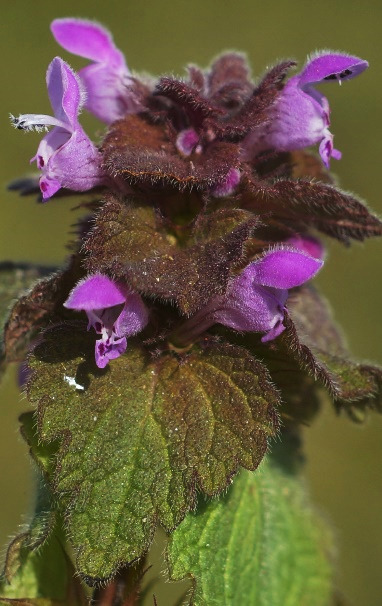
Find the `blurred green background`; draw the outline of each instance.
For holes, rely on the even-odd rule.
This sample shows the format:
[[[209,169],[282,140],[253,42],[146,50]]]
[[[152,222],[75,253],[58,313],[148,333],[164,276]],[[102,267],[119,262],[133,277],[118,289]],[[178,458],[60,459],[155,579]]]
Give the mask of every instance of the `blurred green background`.
[[[382,145],[381,128],[381,39],[382,5],[381,0],[347,1],[325,0],[315,3],[299,1],[265,3],[258,0],[170,0],[109,0],[103,4],[88,0],[73,2],[17,0],[1,4],[1,78],[2,84],[0,129],[3,153],[0,166],[2,191],[0,259],[23,260],[49,264],[62,262],[66,254],[65,246],[71,226],[76,217],[75,200],[54,200],[39,206],[33,198],[22,198],[5,190],[7,182],[30,171],[28,161],[35,153],[40,135],[15,132],[8,123],[8,113],[51,113],[45,87],[45,71],[50,60],[57,54],[69,60],[74,68],[81,66],[82,62],[60,50],[50,34],[49,24],[54,17],[77,16],[99,20],[112,30],[116,43],[125,52],[130,69],[158,74],[182,74],[183,65],[192,62],[205,66],[224,48],[247,51],[255,75],[260,75],[267,66],[284,57],[294,57],[301,63],[310,52],[323,48],[344,50],[370,61],[370,69],[359,78],[339,87],[329,83],[324,87],[332,107],[332,131],[336,134],[335,144],[343,153],[343,160],[332,165],[343,188],[357,192],[375,211],[382,213],[380,191]],[[374,415],[361,427],[339,418],[328,407],[305,433],[307,463],[306,472],[314,502],[330,521],[336,533],[340,552],[337,564],[337,583],[355,606],[379,606],[382,602],[382,524],[381,517],[382,495],[382,419]],[[330,301],[347,334],[352,353],[359,359],[382,363],[382,343],[380,262],[382,247],[381,241],[370,241],[363,245],[355,245],[349,250],[331,242],[329,259],[317,282]],[[2,546],[21,521],[31,502],[31,468],[25,447],[18,435],[17,416],[26,406],[25,399],[19,397],[14,387],[13,371],[7,374],[1,391],[0,456],[0,492],[1,496],[0,541]],[[83,124],[96,140],[102,136],[103,126],[84,115]]]

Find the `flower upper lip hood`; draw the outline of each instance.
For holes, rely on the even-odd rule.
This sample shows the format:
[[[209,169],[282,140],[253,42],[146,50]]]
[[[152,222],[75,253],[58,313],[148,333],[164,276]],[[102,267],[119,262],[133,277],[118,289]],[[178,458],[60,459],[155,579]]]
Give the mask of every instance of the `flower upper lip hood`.
[[[324,164],[329,167],[330,158],[341,159],[341,153],[333,147],[333,136],[329,129],[330,121],[329,117],[330,111],[328,99],[313,86],[326,81],[335,81],[341,82],[352,78],[363,72],[368,66],[368,62],[357,57],[342,53],[335,53],[327,51],[317,54],[311,58],[301,72],[288,81],[270,114],[270,120],[261,130],[250,133],[243,143],[243,159],[250,159],[259,153],[268,149],[278,151],[291,151],[319,143],[319,151]]]
[[[324,80],[335,80],[339,81],[351,79],[364,71],[369,66],[368,62],[357,57],[344,53],[334,53],[330,51],[321,52],[311,56],[305,67],[299,75],[299,85],[302,87],[310,86],[321,82]]]
[[[139,104],[133,91],[133,81],[122,52],[117,49],[110,33],[107,29],[97,23],[86,20],[71,18],[55,19],[51,25],[51,30],[56,41],[66,50],[72,53],[91,60],[91,64],[81,69],[79,75],[84,85],[87,95],[85,107],[102,121],[109,123],[122,117],[127,113],[137,111]]]
[[[84,102],[84,93],[76,75],[66,62],[57,56],[50,64],[47,71],[46,79],[49,96],[54,113],[54,117],[45,115],[33,114],[24,114],[16,118],[11,116],[12,123],[17,129],[42,131],[49,126],[55,127],[41,140],[36,154],[31,161],[36,160],[38,168],[43,172],[40,181],[40,187],[44,200],[48,199],[62,187],[78,191],[85,191],[103,183],[104,174],[101,168],[101,155],[95,146],[86,135],[78,121],[78,115]]]

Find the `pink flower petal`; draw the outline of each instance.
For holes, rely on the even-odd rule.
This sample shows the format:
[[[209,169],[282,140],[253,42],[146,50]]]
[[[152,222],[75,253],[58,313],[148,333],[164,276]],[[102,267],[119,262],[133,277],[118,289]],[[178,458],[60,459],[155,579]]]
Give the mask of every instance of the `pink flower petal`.
[[[302,71],[299,77],[300,86],[311,85],[326,80],[339,80],[350,79],[362,73],[368,66],[368,62],[357,57],[349,55],[345,53],[332,53],[324,52],[310,60]]]
[[[66,50],[72,53],[97,62],[109,63],[115,66],[125,65],[123,54],[117,48],[109,31],[98,23],[86,20],[71,18],[55,19],[51,25],[51,30],[56,41]]]
[[[253,277],[255,283],[266,286],[278,289],[289,289],[300,285],[313,277],[323,265],[323,261],[307,255],[301,252],[290,249],[280,249],[266,253],[262,259],[254,262],[243,271],[250,272]]]
[[[80,281],[71,291],[68,298],[64,304],[66,308],[78,310],[90,310],[103,309],[124,303],[129,289],[126,286],[111,279],[107,276],[102,274],[93,274]]]
[[[56,117],[63,122],[68,123],[70,130],[75,128],[78,123],[77,117],[82,105],[82,95],[80,83],[78,78],[68,64],[57,56],[50,64],[47,71],[46,79],[50,101]]]

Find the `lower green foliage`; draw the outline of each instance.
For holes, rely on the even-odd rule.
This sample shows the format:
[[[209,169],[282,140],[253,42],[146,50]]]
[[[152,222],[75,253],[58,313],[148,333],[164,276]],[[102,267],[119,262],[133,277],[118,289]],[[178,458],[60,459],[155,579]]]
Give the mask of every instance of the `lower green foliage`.
[[[0,375],[3,371],[5,366],[5,356],[3,340],[4,327],[8,318],[10,308],[12,303],[21,296],[23,292],[30,288],[36,281],[47,273],[47,268],[43,268],[26,264],[18,264],[10,262],[2,262],[0,265]]]
[[[13,604],[17,606],[85,606],[87,602],[85,595],[74,573],[73,567],[65,552],[64,546],[55,533],[39,550],[31,551],[25,549],[19,553],[20,558],[18,571],[13,575],[10,583],[4,579],[0,582],[0,605]]]
[[[91,335],[74,327],[62,327],[45,333],[45,340],[36,347],[32,366],[35,372],[29,387],[29,399],[38,405],[38,437],[44,443],[60,440],[61,446],[49,482],[66,515],[71,541],[76,553],[78,572],[91,584],[107,579],[123,564],[139,559],[148,549],[158,522],[168,531],[174,528],[194,506],[197,488],[211,496],[225,489],[240,466],[255,470],[266,450],[268,438],[276,435],[278,394],[269,381],[265,368],[240,347],[214,343],[207,347],[195,349],[180,357],[169,351],[155,360],[131,342],[127,352],[105,370],[96,368],[93,361],[94,340]]]
[[[194,590],[189,603],[195,606],[327,606],[331,599],[330,532],[308,507],[303,488],[298,478],[286,473],[269,458],[257,472],[242,471],[233,484],[224,498],[202,505],[196,513],[190,513],[174,532],[169,542],[168,561],[172,577],[175,581],[192,574],[194,581]]]

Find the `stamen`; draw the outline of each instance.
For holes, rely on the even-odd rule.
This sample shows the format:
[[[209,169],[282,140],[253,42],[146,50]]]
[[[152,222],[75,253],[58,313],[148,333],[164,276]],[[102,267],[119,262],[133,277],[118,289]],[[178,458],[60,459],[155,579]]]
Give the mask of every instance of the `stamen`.
[[[10,115],[11,124],[17,129],[27,132],[35,131],[38,132],[48,131],[48,126],[57,126],[62,128],[67,131],[71,132],[70,126],[54,117],[46,115],[30,114],[23,114],[16,117],[11,114]]]
[[[324,76],[324,80],[336,80],[337,78],[337,74],[331,74],[329,75],[325,77]]]

